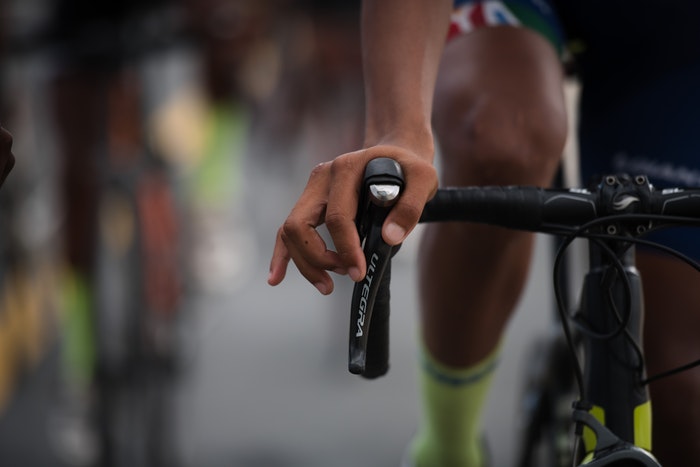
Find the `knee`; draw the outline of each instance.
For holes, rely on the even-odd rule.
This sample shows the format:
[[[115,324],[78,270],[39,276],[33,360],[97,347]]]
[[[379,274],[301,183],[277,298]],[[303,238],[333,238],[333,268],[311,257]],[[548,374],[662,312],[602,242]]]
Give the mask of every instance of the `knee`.
[[[509,96],[492,96],[484,95],[468,106],[460,106],[460,102],[445,103],[441,118],[436,116],[434,122],[440,151],[445,169],[445,182],[451,184],[533,184],[544,185],[549,183],[556,169],[566,140],[567,124],[565,108],[559,101],[552,99],[535,100],[531,97],[520,99]]]

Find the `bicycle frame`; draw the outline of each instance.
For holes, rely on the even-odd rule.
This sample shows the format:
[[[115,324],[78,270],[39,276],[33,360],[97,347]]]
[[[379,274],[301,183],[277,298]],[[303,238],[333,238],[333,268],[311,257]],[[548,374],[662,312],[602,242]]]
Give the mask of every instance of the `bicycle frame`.
[[[643,384],[645,370],[642,356],[637,349],[641,348],[643,315],[642,288],[641,279],[635,265],[635,246],[618,240],[606,241],[607,253],[597,240],[589,240],[590,265],[583,286],[580,314],[587,327],[602,334],[594,337],[589,333],[583,333],[584,356],[586,360],[584,378],[584,399],[591,404],[585,407],[575,406],[574,419],[579,426],[583,426],[583,436],[587,465],[605,466],[622,459],[633,459],[649,467],[659,465],[648,453],[651,449],[651,406],[648,389]],[[606,330],[614,329],[613,335]]]

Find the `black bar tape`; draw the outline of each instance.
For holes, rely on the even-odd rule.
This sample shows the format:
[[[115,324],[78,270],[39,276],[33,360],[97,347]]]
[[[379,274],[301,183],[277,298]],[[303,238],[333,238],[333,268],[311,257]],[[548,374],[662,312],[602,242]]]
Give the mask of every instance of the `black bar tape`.
[[[583,223],[595,218],[597,210],[595,196],[587,192],[575,192],[567,190],[549,190],[533,187],[483,187],[445,188],[439,190],[434,198],[426,204],[420,223],[454,221],[483,223],[521,230],[537,231],[545,223]]]

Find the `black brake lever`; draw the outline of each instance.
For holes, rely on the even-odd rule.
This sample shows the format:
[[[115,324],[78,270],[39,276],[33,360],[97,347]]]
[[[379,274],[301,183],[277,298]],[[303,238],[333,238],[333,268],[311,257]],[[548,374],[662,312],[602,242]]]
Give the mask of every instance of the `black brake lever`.
[[[393,159],[379,158],[369,162],[365,170],[356,219],[356,224],[364,250],[367,267],[365,278],[354,286],[351,308],[351,314],[349,336],[349,372],[369,378],[375,378],[383,375],[388,371],[389,329],[389,286],[391,257],[398,251],[399,246],[392,247],[384,242],[381,235],[381,228],[389,212],[398,199],[404,184],[403,175],[400,167]]]

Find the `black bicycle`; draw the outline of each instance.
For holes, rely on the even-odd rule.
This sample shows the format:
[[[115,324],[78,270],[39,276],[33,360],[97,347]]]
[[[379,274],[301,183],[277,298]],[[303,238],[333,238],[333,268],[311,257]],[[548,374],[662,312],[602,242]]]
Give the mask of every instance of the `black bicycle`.
[[[651,409],[647,385],[650,381],[700,364],[696,362],[651,378],[646,375],[641,339],[643,316],[641,281],[635,266],[635,245],[642,244],[654,245],[700,269],[693,261],[677,252],[643,239],[650,230],[679,225],[700,226],[700,189],[655,189],[645,176],[608,175],[590,189],[545,189],[534,187],[469,187],[440,189],[425,207],[420,223],[454,221],[484,223],[515,229],[557,235],[564,239],[554,262],[554,286],[565,343],[570,358],[562,363],[570,366],[576,392],[571,411],[575,441],[570,445],[568,462],[596,467],[616,465],[654,467],[660,465],[651,453]],[[349,341],[349,371],[367,378],[375,378],[385,374],[389,367],[389,287],[391,257],[399,250],[384,243],[381,237],[381,227],[391,207],[399,197],[404,183],[400,166],[391,159],[374,159],[366,168],[356,222],[368,265],[366,278],[355,285],[352,302]],[[588,238],[590,264],[584,283],[580,305],[576,313],[570,313],[565,303],[560,276],[564,252],[575,238]]]

